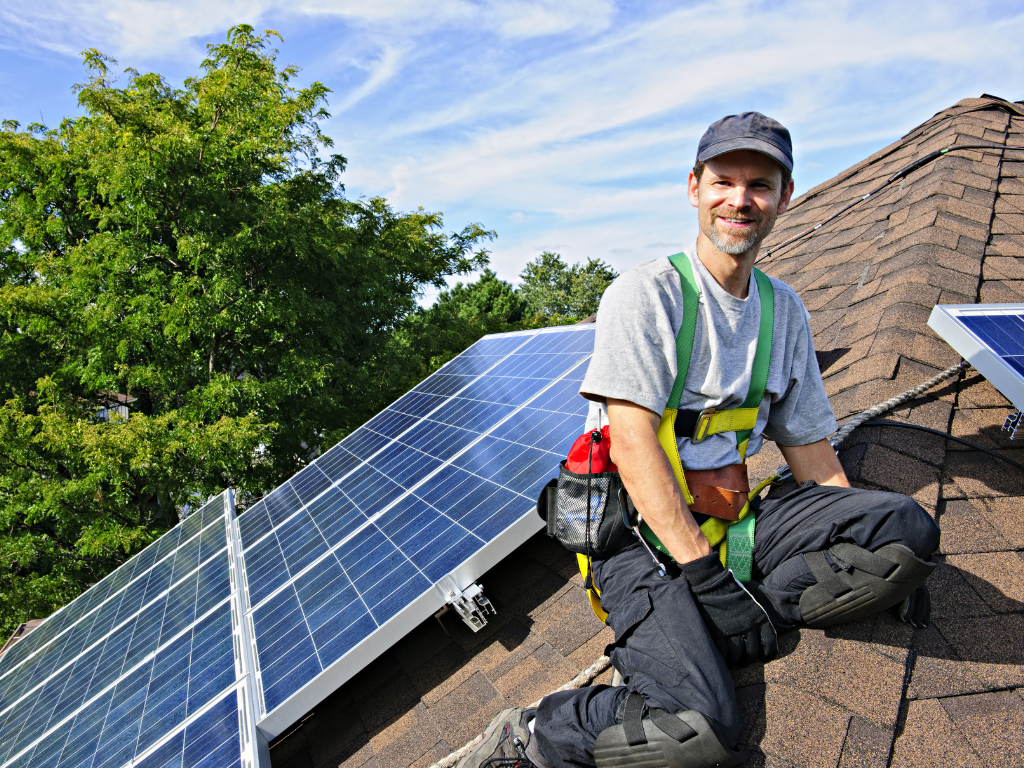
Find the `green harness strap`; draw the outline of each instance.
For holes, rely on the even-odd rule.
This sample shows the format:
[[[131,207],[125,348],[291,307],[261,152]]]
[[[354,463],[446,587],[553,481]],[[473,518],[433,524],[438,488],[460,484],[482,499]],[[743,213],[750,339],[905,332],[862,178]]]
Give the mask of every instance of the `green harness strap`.
[[[680,276],[683,301],[683,317],[676,339],[677,372],[666,409],[678,410],[679,404],[685,384],[690,364],[695,336],[697,318],[699,310],[700,292],[693,273],[691,263],[686,253],[679,253],[670,257],[670,261]]]
[[[666,409],[677,410],[685,386],[693,351],[700,294],[689,257],[684,252],[670,256],[670,262],[679,274],[683,298],[683,318],[676,340],[677,373]],[[758,287],[760,307],[760,318],[757,343],[748,392],[740,408],[758,408],[763,399],[769,374],[774,332],[774,290],[769,278],[755,268],[753,274]],[[717,518],[710,518],[700,525],[713,547],[724,541],[725,563],[742,582],[751,579],[752,555],[755,521],[747,506],[739,521],[732,524]],[[741,460],[745,462],[747,445],[752,430],[736,431],[737,447]],[[648,540],[664,552],[664,547],[647,525],[641,529]]]

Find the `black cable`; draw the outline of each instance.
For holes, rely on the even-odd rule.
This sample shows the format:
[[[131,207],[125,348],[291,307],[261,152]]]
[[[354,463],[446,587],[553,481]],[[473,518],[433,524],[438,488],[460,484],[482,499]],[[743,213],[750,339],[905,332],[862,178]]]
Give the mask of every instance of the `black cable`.
[[[881,184],[861,197],[849,203],[834,214],[821,222],[778,245],[772,247],[756,259],[754,263],[758,263],[783,247],[798,241],[808,236],[875,194],[881,191],[896,181],[903,178],[912,172],[951,151],[972,149],[1009,150],[1024,150],[1024,146],[1013,146],[990,144],[970,144],[966,145],[955,145],[932,152],[914,161],[890,176]]]
[[[942,431],[914,424],[884,420],[874,420],[865,422],[861,426],[893,426],[919,430],[932,434],[963,444],[976,450],[981,451],[1010,464],[1024,472],[1024,465],[1006,457],[994,451],[962,438],[956,437]]]

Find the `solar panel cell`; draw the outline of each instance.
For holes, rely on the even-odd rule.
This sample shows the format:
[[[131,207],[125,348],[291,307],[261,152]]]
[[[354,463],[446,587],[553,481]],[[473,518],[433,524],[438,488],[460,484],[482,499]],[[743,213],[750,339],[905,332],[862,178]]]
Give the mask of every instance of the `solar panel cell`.
[[[331,485],[331,480],[315,465],[308,465],[288,482],[304,504],[309,502],[319,495]]]
[[[361,525],[366,522],[366,518],[345,495],[335,488],[320,497],[309,506],[308,512],[316,524],[320,533],[331,548],[337,545]]]
[[[344,447],[341,442],[316,460],[316,466],[334,482],[345,475],[360,463],[360,459]]]
[[[182,768],[231,768],[240,765],[238,708],[236,693],[231,691],[201,717],[188,725],[184,731]],[[156,768],[143,763],[139,768]]]
[[[272,709],[287,699],[292,692],[300,689],[318,675],[322,670],[310,639],[306,639],[286,657],[282,657],[263,672],[263,693],[268,709]]]
[[[313,631],[313,639],[318,649],[318,655],[324,668],[338,660],[377,629],[377,624],[361,604],[354,603],[347,608]]]

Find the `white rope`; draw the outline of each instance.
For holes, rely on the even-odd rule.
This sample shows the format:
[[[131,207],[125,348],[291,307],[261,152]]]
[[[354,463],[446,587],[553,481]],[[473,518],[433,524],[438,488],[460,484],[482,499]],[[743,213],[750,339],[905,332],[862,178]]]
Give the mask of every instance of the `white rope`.
[[[567,683],[560,687],[555,692],[576,689],[589,685],[595,678],[608,669],[611,663],[609,657],[602,655],[591,665]],[[485,739],[487,733],[481,733],[464,746],[433,764],[430,768],[451,768],[464,756]],[[528,708],[534,708],[539,705],[540,700],[530,704]]]
[[[963,360],[917,386],[899,395],[872,407],[851,418],[830,440],[831,444],[836,448],[859,426],[865,422],[873,419],[917,397],[938,384],[956,375],[971,366],[968,361]]]

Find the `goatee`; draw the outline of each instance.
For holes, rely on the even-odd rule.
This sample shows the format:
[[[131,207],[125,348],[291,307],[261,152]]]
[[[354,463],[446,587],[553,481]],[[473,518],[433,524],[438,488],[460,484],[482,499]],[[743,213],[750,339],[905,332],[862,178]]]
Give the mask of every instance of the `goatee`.
[[[713,245],[719,250],[730,255],[742,255],[752,248],[757,243],[759,236],[759,232],[755,230],[745,241],[739,242],[731,242],[727,241],[721,237],[716,229],[712,226],[707,234]]]

